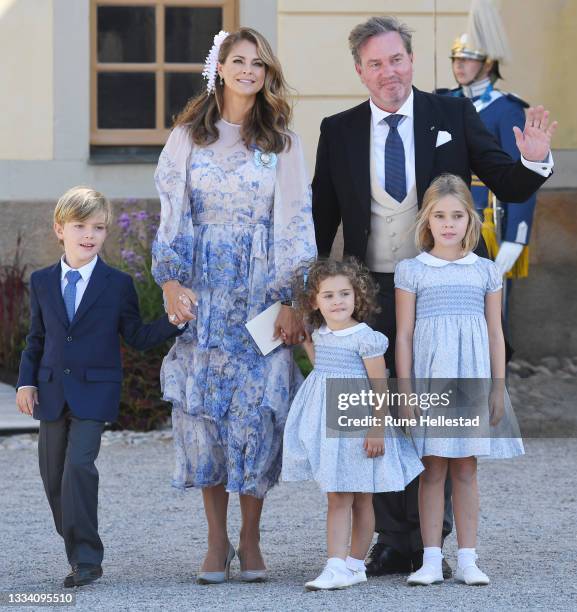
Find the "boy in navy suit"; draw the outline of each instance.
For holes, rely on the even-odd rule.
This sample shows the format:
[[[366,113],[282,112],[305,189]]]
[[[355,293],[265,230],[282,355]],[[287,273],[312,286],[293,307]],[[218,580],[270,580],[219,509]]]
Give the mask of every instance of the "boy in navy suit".
[[[105,422],[114,421],[118,414],[122,377],[119,334],[131,346],[139,350],[148,349],[179,334],[179,330],[164,317],[145,325],[140,318],[137,294],[130,276],[105,264],[98,255],[103,245],[112,216],[111,205],[103,195],[89,188],[75,187],[64,194],[57,203],[54,215],[54,230],[64,248],[64,257],[53,266],[34,272],[30,279],[31,325],[21,360],[16,401],[20,411],[40,420],[38,447],[40,472],[57,531],[63,537],[71,571],[64,580],[64,587],[81,586],[97,580],[102,574],[103,545],[98,532],[97,513],[99,476],[95,466]]]

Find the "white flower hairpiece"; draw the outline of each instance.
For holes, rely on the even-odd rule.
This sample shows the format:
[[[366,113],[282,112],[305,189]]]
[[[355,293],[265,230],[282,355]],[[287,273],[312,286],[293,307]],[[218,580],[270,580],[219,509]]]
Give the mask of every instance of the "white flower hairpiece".
[[[217,73],[217,66],[220,47],[223,41],[228,37],[229,33],[222,30],[214,36],[213,44],[206,58],[202,76],[207,80],[207,93],[210,95],[215,89],[215,84]]]

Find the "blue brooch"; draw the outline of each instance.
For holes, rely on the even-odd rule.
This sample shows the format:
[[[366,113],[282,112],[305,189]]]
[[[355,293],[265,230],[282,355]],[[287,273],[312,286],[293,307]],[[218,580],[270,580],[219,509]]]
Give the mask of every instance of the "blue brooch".
[[[263,167],[272,169],[276,167],[277,161],[277,155],[273,152],[269,152],[269,153],[261,151],[258,147],[254,146],[250,148],[252,148],[254,152],[254,162],[257,167]]]

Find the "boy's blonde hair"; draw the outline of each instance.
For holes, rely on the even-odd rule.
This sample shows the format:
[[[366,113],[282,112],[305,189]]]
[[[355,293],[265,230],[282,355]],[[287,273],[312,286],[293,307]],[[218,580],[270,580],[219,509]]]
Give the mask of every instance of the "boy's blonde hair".
[[[67,222],[72,221],[82,221],[95,214],[104,213],[106,227],[108,227],[112,220],[112,208],[110,203],[104,195],[97,191],[91,188],[82,186],[77,186],[70,189],[59,198],[54,211],[54,222],[62,226]]]
[[[469,217],[467,229],[462,242],[462,247],[465,252],[473,251],[477,247],[481,233],[481,221],[475,207],[470,190],[461,178],[452,174],[442,174],[433,181],[424,194],[422,206],[417,216],[415,235],[415,243],[418,251],[430,251],[434,245],[433,237],[428,224],[430,214],[433,207],[439,200],[448,195],[455,197],[464,207]]]

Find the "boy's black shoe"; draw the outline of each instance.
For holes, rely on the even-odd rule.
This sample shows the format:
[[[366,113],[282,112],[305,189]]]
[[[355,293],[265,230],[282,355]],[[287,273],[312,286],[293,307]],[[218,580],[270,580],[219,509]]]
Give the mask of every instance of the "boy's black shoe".
[[[411,559],[406,557],[390,546],[383,543],[375,543],[369,553],[366,564],[366,572],[367,576],[380,576],[398,573],[409,573],[411,570]]]
[[[103,574],[102,567],[99,565],[95,565],[79,564],[74,570],[70,576],[70,573],[65,579],[64,584],[65,588],[84,586],[89,584],[99,579]],[[71,575],[72,580],[68,580]]]

